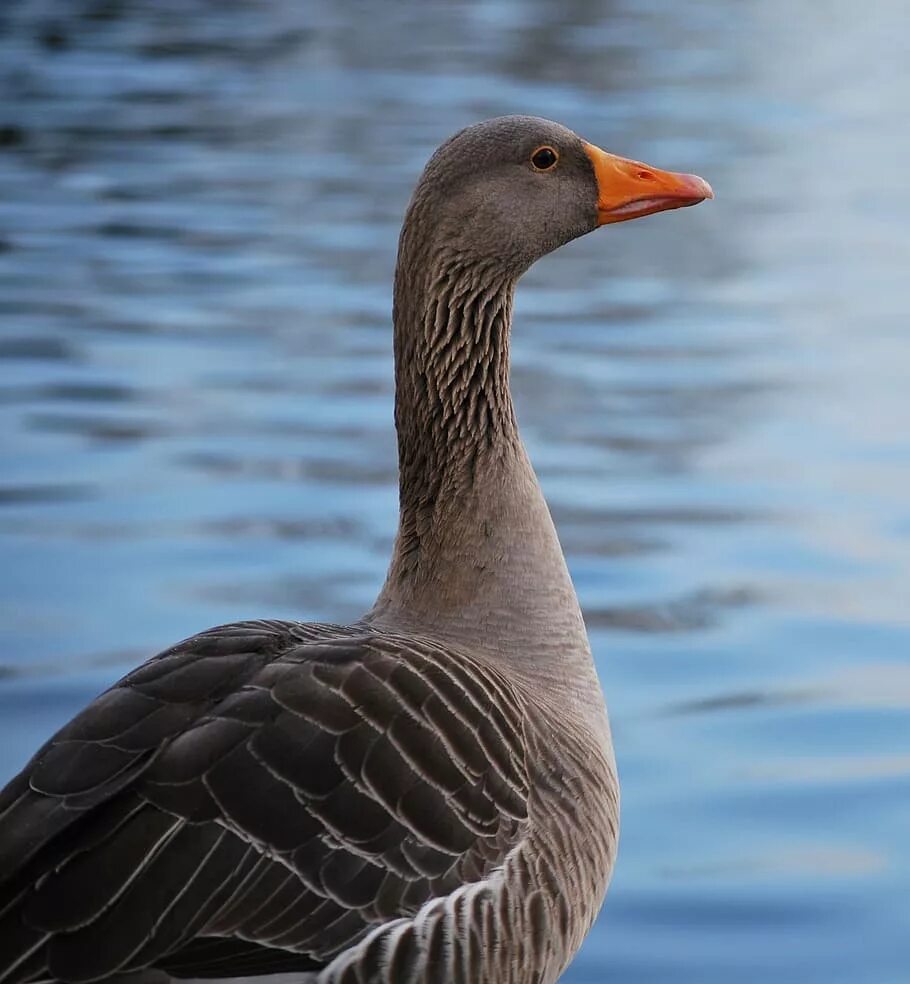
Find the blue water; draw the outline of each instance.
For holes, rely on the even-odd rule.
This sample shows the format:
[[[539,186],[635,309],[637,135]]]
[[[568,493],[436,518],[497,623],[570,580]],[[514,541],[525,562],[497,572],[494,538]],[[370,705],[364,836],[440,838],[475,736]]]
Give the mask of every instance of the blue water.
[[[601,231],[538,264],[521,286],[514,343],[514,383],[523,431],[551,503],[584,607],[611,711],[623,783],[623,840],[615,879],[599,922],[565,980],[571,984],[907,984],[910,980],[910,245],[910,81],[905,54],[910,8],[898,0],[805,0],[423,3],[7,0],[0,9],[0,779],[10,776],[43,738],[127,668],[171,642],[209,625],[250,616],[350,619],[370,605],[385,570],[396,514],[389,308],[397,228],[415,175],[436,144],[465,122],[516,110],[557,118],[610,150],[710,179],[716,202]]]

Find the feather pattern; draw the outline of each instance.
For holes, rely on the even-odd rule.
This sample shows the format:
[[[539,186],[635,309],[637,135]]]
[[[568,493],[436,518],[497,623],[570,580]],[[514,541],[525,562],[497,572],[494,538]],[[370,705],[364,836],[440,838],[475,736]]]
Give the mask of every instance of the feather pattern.
[[[6,984],[52,977],[87,982],[147,965],[196,974],[248,966],[259,972],[292,968],[318,974],[319,981],[482,980],[466,970],[478,953],[499,953],[496,942],[514,929],[501,924],[511,892],[536,887],[520,908],[535,937],[558,914],[560,893],[573,890],[572,838],[549,849],[537,842],[532,815],[544,807],[546,776],[531,772],[534,741],[523,694],[489,667],[430,641],[333,626],[261,622],[225,626],[189,639],[139,668],[101,696],[45,746],[0,798],[4,866],[0,890],[0,979]],[[453,976],[419,977],[439,952]],[[592,767],[585,755],[570,761],[580,780]],[[491,980],[509,980],[507,967],[490,967]],[[584,826],[581,817],[566,815],[566,831]]]

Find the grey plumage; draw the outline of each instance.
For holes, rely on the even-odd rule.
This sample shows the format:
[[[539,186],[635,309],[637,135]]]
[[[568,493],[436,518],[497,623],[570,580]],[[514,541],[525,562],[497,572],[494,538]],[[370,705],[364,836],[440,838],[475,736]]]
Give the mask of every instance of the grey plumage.
[[[555,722],[545,725],[520,691],[484,662],[428,640],[345,627],[263,622],[224,626],[188,640],[129,674],[54,737],[0,799],[0,827],[4,832],[0,871],[18,869],[18,877],[5,884],[0,919],[0,961],[14,981],[54,977],[82,982],[152,964],[188,976],[286,970],[321,971],[320,981],[343,981],[346,963],[376,964],[376,981],[408,981],[407,966],[424,974],[419,955],[445,952],[452,976],[427,976],[431,980],[473,980],[476,961],[505,958],[504,943],[524,919],[530,927],[544,917],[533,888],[544,879],[558,886],[564,855],[547,857],[534,828],[534,804],[558,790],[540,747],[551,757]],[[591,761],[568,748],[578,780],[597,771]],[[561,806],[565,821],[580,824],[575,800]],[[491,980],[511,980],[505,968],[491,966]],[[226,937],[197,945],[199,937]]]
[[[543,496],[521,443],[509,392],[509,336],[514,282],[535,259],[600,223],[596,165],[578,136],[549,121],[513,116],[467,129],[439,148],[418,184],[402,231],[395,287],[396,423],[399,440],[401,514],[389,575],[373,609],[353,626],[249,621],[208,630],[155,657],[105,692],[48,742],[0,795],[0,983],[14,984],[49,978],[85,983],[154,967],[179,977],[229,977],[291,971],[302,984],[552,984],[572,957],[597,913],[612,869],[618,832],[618,789],[607,717],[577,601]],[[540,144],[557,148],[559,167],[542,174],[528,160]]]

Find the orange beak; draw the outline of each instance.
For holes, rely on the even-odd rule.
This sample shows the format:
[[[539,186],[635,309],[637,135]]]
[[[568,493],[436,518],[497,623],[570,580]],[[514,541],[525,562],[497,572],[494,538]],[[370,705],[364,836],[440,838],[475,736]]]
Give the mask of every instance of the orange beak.
[[[610,154],[593,145],[585,143],[584,148],[592,162],[598,187],[598,225],[621,222],[661,211],[694,205],[706,199],[713,199],[714,195],[709,183],[695,175],[663,171],[637,161],[629,160]]]

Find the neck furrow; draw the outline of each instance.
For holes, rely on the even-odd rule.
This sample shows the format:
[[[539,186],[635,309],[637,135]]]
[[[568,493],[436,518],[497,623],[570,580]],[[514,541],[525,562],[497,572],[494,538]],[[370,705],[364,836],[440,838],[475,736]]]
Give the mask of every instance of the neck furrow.
[[[580,610],[547,506],[518,434],[509,387],[509,351],[513,282],[497,279],[491,270],[429,261],[425,252],[416,263],[400,253],[395,300],[396,418],[399,448],[400,514],[398,534],[387,579],[370,617],[375,624],[429,634],[493,653],[534,673],[536,682],[559,688],[571,661],[577,658],[585,681],[591,661]]]
[[[483,271],[444,265],[417,298],[397,296],[395,310],[396,400],[402,522],[404,535],[419,535],[435,511],[443,488],[454,490],[473,483],[480,458],[496,450],[514,449],[519,442],[509,387],[509,340],[513,287],[483,275]]]

